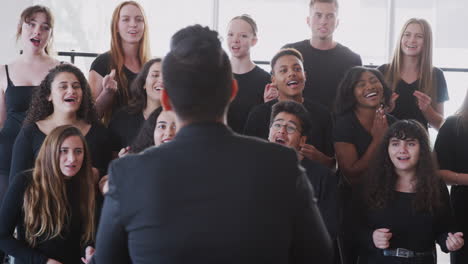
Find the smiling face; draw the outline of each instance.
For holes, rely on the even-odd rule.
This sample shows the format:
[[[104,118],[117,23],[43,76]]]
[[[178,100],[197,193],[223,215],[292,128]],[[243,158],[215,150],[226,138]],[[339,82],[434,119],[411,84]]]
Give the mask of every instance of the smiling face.
[[[162,62],[156,62],[151,65],[151,66],[148,72],[144,86],[147,96],[147,100],[149,101],[160,102],[162,88],[163,90],[164,88],[162,80],[161,63]]]
[[[155,146],[158,146],[171,140],[172,140],[176,133],[175,113],[172,111],[162,111],[160,115],[158,117],[156,122],[156,126],[154,132],[154,138]]]
[[[43,51],[48,44],[52,34],[52,29],[47,17],[45,13],[39,12],[33,15],[26,21],[24,21],[21,30],[21,37],[23,44],[23,48],[30,50],[33,52]]]
[[[117,29],[120,36],[122,40],[122,42],[132,44],[139,43],[144,33],[145,24],[144,17],[140,9],[136,6],[132,4],[127,4],[121,8],[118,21]]]
[[[306,79],[304,70],[303,69],[303,65],[300,59],[293,55],[285,55],[278,58],[274,66],[274,70],[272,78],[272,82],[276,84],[279,92],[280,98],[287,99],[297,99],[298,97],[302,97],[302,93],[304,89]]]
[[[79,136],[70,136],[64,140],[60,147],[60,169],[64,176],[69,177],[75,176],[80,170],[82,166],[84,158],[84,146],[82,141]]]
[[[383,101],[384,94],[383,93],[383,86],[379,79],[371,72],[366,71],[361,74],[359,79],[354,88],[354,95],[356,99],[356,107],[371,108],[376,108],[380,107]]]
[[[422,28],[420,24],[414,23],[410,23],[407,27],[403,33],[401,40],[401,50],[404,55],[409,56],[420,56],[423,50],[424,46],[424,33]]]
[[[390,140],[388,148],[388,153],[397,174],[400,172],[410,173],[414,173],[419,160],[420,152],[420,145],[418,140],[409,138],[403,140],[393,137]]]
[[[241,19],[233,19],[229,24],[228,32],[227,37],[227,44],[230,52],[233,57],[241,58],[250,55],[250,48],[254,46],[257,42],[257,38],[254,33],[251,25],[245,21]]]
[[[292,148],[298,150],[304,145],[306,140],[306,136],[301,135],[302,128],[298,117],[292,114],[285,112],[281,112],[277,115],[276,115],[270,127],[268,141],[273,142],[287,146]]]
[[[54,79],[51,85],[51,89],[50,94],[48,100],[52,102],[53,106],[54,112],[58,111],[64,113],[76,113],[80,107],[83,91],[80,83],[76,76],[72,73],[68,72],[60,72]]]
[[[337,12],[337,6],[333,3],[316,2],[313,6],[310,7],[309,14],[307,18],[307,22],[311,30],[313,38],[317,38],[321,40],[333,39],[333,34],[335,30],[338,25]]]

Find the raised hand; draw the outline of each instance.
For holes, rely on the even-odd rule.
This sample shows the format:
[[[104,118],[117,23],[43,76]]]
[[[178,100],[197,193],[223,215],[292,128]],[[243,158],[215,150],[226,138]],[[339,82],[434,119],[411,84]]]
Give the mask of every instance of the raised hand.
[[[102,84],[104,91],[109,92],[116,92],[117,90],[117,82],[115,79],[115,69],[112,69],[110,73],[103,78],[102,83]]]
[[[278,98],[279,94],[277,86],[273,83],[270,83],[266,85],[264,91],[264,101],[265,103],[275,99]]]
[[[85,251],[85,258],[81,257],[82,262],[86,264],[90,262],[91,259],[95,252],[95,249],[93,247],[89,246],[88,246]]]
[[[413,94],[413,96],[415,96],[417,100],[417,102],[419,109],[423,112],[425,112],[431,104],[432,100],[431,97],[420,91],[415,91]]]
[[[373,125],[371,130],[371,134],[373,138],[379,139],[383,138],[383,137],[385,133],[388,128],[388,124],[385,113],[384,109],[381,106],[376,112],[374,119]]]
[[[458,232],[454,234],[448,232],[448,236],[446,242],[447,249],[450,251],[456,251],[460,249],[464,244],[463,234],[462,232]]]
[[[388,248],[390,244],[389,242],[392,236],[392,234],[389,229],[385,228],[379,228],[381,229],[377,229],[374,231],[372,236],[373,240],[375,246],[380,249],[384,249]]]
[[[130,146],[126,146],[128,147],[123,148],[119,151],[118,156],[120,158],[128,154],[130,150]]]

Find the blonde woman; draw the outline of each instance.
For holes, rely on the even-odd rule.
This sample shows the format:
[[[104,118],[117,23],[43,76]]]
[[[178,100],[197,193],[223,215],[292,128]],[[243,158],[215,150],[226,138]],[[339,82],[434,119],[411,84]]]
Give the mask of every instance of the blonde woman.
[[[386,80],[393,90],[392,103],[389,109],[394,116],[399,119],[415,119],[426,127],[430,126],[438,130],[443,122],[444,106],[444,102],[448,100],[447,86],[443,72],[438,68],[434,67],[432,63],[432,32],[429,23],[423,19],[411,18],[405,24],[402,29],[397,46],[396,46],[393,58],[390,63],[380,66],[379,69],[385,76]]]

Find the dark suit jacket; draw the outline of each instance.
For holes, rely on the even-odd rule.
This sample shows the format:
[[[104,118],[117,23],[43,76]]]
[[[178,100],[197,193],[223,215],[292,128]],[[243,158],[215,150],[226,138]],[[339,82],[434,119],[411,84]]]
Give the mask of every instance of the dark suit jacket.
[[[313,190],[298,162],[294,151],[279,145],[256,139],[237,135],[220,123],[191,124],[182,128],[173,141],[148,150],[141,154],[131,155],[115,161],[110,166],[109,192],[106,197],[99,227],[94,263],[270,263],[328,263],[333,256],[331,242],[313,197]]]

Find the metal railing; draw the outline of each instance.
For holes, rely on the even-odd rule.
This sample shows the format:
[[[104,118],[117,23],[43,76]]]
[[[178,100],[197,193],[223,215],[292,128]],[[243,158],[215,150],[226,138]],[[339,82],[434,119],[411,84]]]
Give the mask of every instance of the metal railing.
[[[58,56],[63,56],[70,57],[70,61],[71,63],[75,63],[75,58],[78,57],[86,57],[91,58],[96,57],[100,54],[98,53],[80,52],[72,51],[60,51],[58,52]],[[440,68],[445,72],[468,72],[468,68],[461,68],[445,67]],[[254,63],[261,65],[268,65],[271,63],[268,61],[254,61]],[[376,65],[364,65],[364,66],[372,68],[376,68],[378,66]]]

